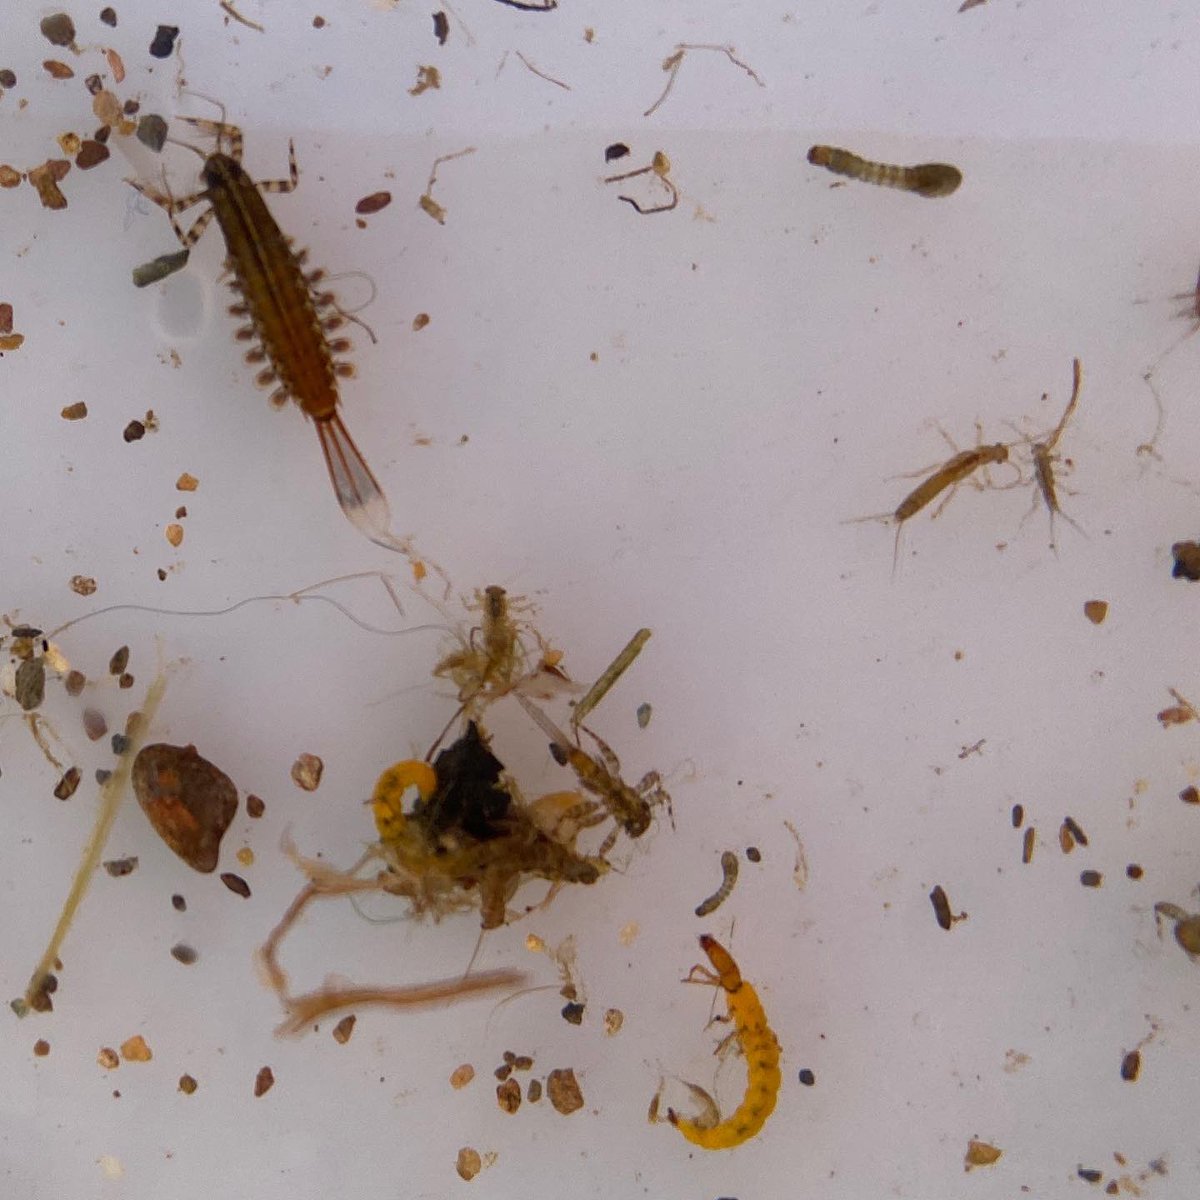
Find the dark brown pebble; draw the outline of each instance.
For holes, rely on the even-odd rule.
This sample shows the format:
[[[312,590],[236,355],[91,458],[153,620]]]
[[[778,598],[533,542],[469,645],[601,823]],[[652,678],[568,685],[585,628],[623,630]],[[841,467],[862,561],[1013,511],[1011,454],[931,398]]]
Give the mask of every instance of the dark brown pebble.
[[[195,1078],[189,1074],[185,1074],[180,1077],[178,1084],[178,1090],[186,1095],[190,1095],[194,1094],[198,1087],[198,1083]]]
[[[1097,888],[1102,885],[1103,877],[1100,872],[1093,870],[1088,870],[1081,873],[1080,878],[1081,884],[1086,887]]]
[[[123,114],[127,116],[132,116],[137,114],[140,109],[140,102],[134,99],[130,99],[125,101],[122,107]]]
[[[167,122],[163,117],[155,113],[143,115],[139,120],[136,132],[137,139],[157,154],[162,150],[168,131]]]
[[[339,1044],[345,1045],[351,1038],[357,1019],[355,1014],[349,1014],[338,1021],[331,1031],[333,1039]]]
[[[41,34],[52,44],[58,46],[70,46],[74,41],[76,34],[76,29],[70,17],[64,13],[57,13],[42,19],[40,26]]]
[[[182,912],[186,911],[187,906],[185,897],[180,894],[172,894],[171,901],[173,908],[177,911]]]
[[[221,880],[229,890],[244,898],[249,898],[251,895],[251,890],[246,881],[236,874],[231,872],[225,872],[220,875]]]
[[[14,88],[17,82],[17,78],[14,72],[10,69],[0,69],[0,87],[8,89]]]
[[[127,443],[131,443],[139,440],[144,437],[146,430],[145,426],[141,421],[135,420],[131,420],[125,428],[122,436]]]
[[[81,775],[79,768],[71,767],[65,773],[55,787],[53,793],[55,797],[61,800],[67,800],[74,794],[79,784]]]
[[[85,80],[85,87],[89,94],[95,96],[104,90],[103,80],[99,74],[91,74]]]
[[[756,847],[752,846],[746,848],[745,853],[747,860],[753,863],[759,863],[761,860],[761,851]]]
[[[122,645],[111,657],[108,666],[108,670],[111,675],[118,676],[125,672],[128,664],[130,653],[128,645]]]
[[[179,33],[179,27],[164,25],[158,25],[154,38],[148,50],[151,56],[162,59],[170,56],[173,50],[176,39]]]
[[[432,14],[434,33],[439,45],[444,46],[448,38],[449,32],[449,23],[445,12],[438,11]]]
[[[941,885],[936,885],[929,895],[938,925],[944,930],[949,931],[954,923],[947,895]]]
[[[1142,879],[1144,875],[1144,871],[1142,867],[1134,862],[1127,865],[1126,872],[1128,878],[1135,881]]]
[[[1174,543],[1171,549],[1172,554],[1175,560],[1172,572],[1172,578],[1182,578],[1192,581],[1200,581],[1200,543],[1192,541]]]
[[[90,707],[83,710],[82,721],[86,735],[92,742],[97,741],[105,735],[108,730],[107,723],[102,713]]]
[[[135,677],[131,674],[127,672],[120,675],[118,682],[118,686],[122,689],[128,689],[132,687],[135,681]]]
[[[605,149],[604,156],[606,163],[621,159],[630,153],[629,147],[626,144],[618,142],[610,145]]]
[[[1189,804],[1200,804],[1200,794],[1195,786],[1190,785],[1179,793],[1180,800]]]
[[[1099,1170],[1080,1167],[1077,1172],[1078,1177],[1089,1183],[1095,1184],[1101,1182],[1103,1175]]]
[[[801,1084],[807,1087],[812,1087],[815,1083],[815,1075],[810,1069],[804,1068],[799,1071],[798,1079]]]
[[[1120,1073],[1122,1080],[1129,1082],[1135,1082],[1139,1077],[1141,1062],[1140,1051],[1134,1050],[1124,1055],[1121,1064]]]
[[[113,754],[120,756],[128,750],[131,743],[131,739],[125,735],[120,733],[112,734],[110,741]]]
[[[93,140],[102,145],[106,145],[111,134],[111,127],[107,125],[102,125],[93,133]]]
[[[260,797],[254,794],[248,794],[246,801],[246,805],[247,815],[253,819],[259,819],[265,814],[265,803]]]
[[[198,960],[198,952],[193,948],[183,943],[178,943],[171,948],[170,952],[173,957],[183,965],[192,965]]]
[[[117,15],[115,11],[112,7],[106,7],[99,13],[99,18],[101,22],[111,27],[116,27],[117,23]]]
[[[511,1064],[505,1063],[495,1069],[494,1074],[497,1079],[501,1081],[507,1080],[512,1072],[513,1068]]]
[[[264,1066],[257,1072],[254,1085],[254,1097],[259,1098],[272,1088],[275,1081],[272,1069],[268,1066]]]
[[[1011,816],[1011,823],[1013,828],[1018,829],[1022,826],[1024,818],[1024,810],[1023,805],[1019,804],[1012,805]]]
[[[584,1003],[572,1002],[565,1005],[561,1011],[561,1014],[564,1020],[574,1025],[581,1025],[585,1007]]]

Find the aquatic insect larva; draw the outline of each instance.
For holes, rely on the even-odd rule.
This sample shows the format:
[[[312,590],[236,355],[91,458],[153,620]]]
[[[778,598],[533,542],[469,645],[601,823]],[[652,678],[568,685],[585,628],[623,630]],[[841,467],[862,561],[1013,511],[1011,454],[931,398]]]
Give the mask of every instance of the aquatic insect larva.
[[[225,238],[232,285],[241,298],[229,311],[249,322],[237,331],[237,340],[259,342],[245,357],[249,364],[267,363],[255,379],[262,386],[278,384],[270,399],[279,406],[291,398],[315,424],[338,502],[348,519],[371,540],[390,549],[409,550],[390,533],[390,512],[385,496],[339,416],[338,379],[354,375],[354,366],[335,357],[351,348],[348,339],[326,337],[346,322],[331,293],[316,290],[325,272],[302,270],[308,252],[295,251],[269,212],[261,192],[288,193],[299,183],[294,148],[289,142],[289,180],[254,182],[241,166],[243,138],[240,129],[224,123],[192,118],[179,118],[198,129],[216,135],[219,149],[203,157],[203,190],[178,199],[157,193],[137,181],[129,181],[139,192],[167,211],[177,236],[186,249],[195,244],[215,215]],[[211,205],[185,233],[175,216],[203,200]],[[219,148],[227,141],[228,154]]]
[[[1055,449],[1077,406],[1081,394],[1082,376],[1081,362],[1077,358],[1073,360],[1073,392],[1057,426],[1044,440],[1030,443],[1037,491],[1047,508],[1050,522],[1051,546],[1054,547],[1054,519],[1057,514],[1061,516],[1082,533],[1077,523],[1061,509],[1058,501],[1054,465],[1060,458]],[[1036,493],[1031,513],[1037,505],[1038,495]]]
[[[710,935],[701,935],[699,941],[716,973],[701,965],[694,966],[684,982],[698,982],[721,987],[725,993],[729,1016],[734,1024],[734,1034],[745,1056],[747,1065],[747,1088],[742,1102],[733,1114],[708,1129],[677,1114],[668,1108],[668,1118],[688,1141],[704,1149],[724,1149],[736,1147],[757,1135],[774,1109],[781,1084],[780,1049],[754,988],[743,979],[733,957]]]
[[[833,173],[870,183],[911,192],[924,197],[933,198],[947,196],[956,191],[962,181],[962,173],[952,165],[941,163],[928,163],[907,167],[884,164],[867,160],[845,150],[823,145],[814,145],[808,152],[807,158],[811,164],[824,167]]]
[[[722,884],[715,892],[695,908],[696,917],[704,917],[715,911],[728,898],[737,882],[739,867],[738,855],[731,851],[726,851],[721,854],[720,862],[723,874]]]
[[[893,513],[853,519],[854,522],[866,520],[893,520],[897,526],[895,538],[893,561],[893,576],[897,567],[901,534],[904,523],[930,504],[945,492],[949,492],[932,516],[937,517],[953,495],[958,485],[968,479],[975,471],[993,464],[1009,462],[1009,445],[1004,443],[996,443],[958,452],[927,477],[902,500]]]

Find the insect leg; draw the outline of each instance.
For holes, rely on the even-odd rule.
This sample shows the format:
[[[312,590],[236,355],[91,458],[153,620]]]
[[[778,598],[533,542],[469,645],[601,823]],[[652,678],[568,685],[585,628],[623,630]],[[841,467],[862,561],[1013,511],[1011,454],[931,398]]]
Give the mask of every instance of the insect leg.
[[[289,178],[286,180],[258,181],[255,186],[262,192],[278,194],[285,194],[295,190],[298,185],[299,174],[293,142],[289,139]]]

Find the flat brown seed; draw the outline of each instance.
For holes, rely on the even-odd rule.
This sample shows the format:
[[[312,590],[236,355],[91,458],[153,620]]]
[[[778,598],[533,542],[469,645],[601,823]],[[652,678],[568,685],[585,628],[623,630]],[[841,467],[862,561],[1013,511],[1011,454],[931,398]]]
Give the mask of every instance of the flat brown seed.
[[[1140,1051],[1135,1050],[1125,1054],[1122,1059],[1120,1073],[1122,1080],[1129,1082],[1134,1082],[1139,1078],[1141,1062]]]
[[[949,931],[953,925],[953,917],[947,895],[941,885],[936,885],[929,895],[938,925],[944,930]]]
[[[190,946],[183,943],[178,943],[172,947],[170,952],[172,956],[183,965],[192,965],[198,961],[198,954],[195,949]]]
[[[53,79],[63,80],[73,78],[74,74],[72,68],[65,63],[58,60],[47,60],[42,63],[44,69]]]
[[[251,889],[244,879],[232,872],[225,872],[220,875],[221,882],[231,891],[244,898],[249,898],[251,895]]]
[[[355,204],[355,212],[360,215],[369,215],[377,212],[391,204],[392,194],[386,190],[373,193],[363,197]]]
[[[75,161],[75,165],[81,170],[88,170],[107,160],[111,156],[107,146],[96,140],[86,138],[83,142]]]
[[[536,1103],[541,1100],[543,1091],[543,1086],[540,1080],[536,1079],[531,1079],[528,1084],[527,1091],[527,1099],[529,1103]]]
[[[200,755],[192,745],[181,747],[158,742],[143,748],[134,761],[132,772],[133,787],[139,803],[155,830],[167,845],[194,870],[211,873],[217,867],[221,840],[237,812],[237,790],[227,775]]]
[[[332,1036],[336,1042],[344,1045],[349,1041],[353,1033],[357,1017],[353,1014],[349,1014],[338,1021],[332,1030]]]
[[[257,1072],[254,1085],[254,1094],[255,1098],[259,1098],[271,1089],[275,1081],[272,1069],[268,1066],[264,1066]]]
[[[118,676],[125,672],[128,665],[130,652],[128,645],[122,645],[111,657],[108,666],[109,674]]]
[[[455,1069],[451,1074],[449,1078],[450,1085],[457,1091],[468,1085],[474,1079],[475,1071],[471,1064],[465,1063]]]

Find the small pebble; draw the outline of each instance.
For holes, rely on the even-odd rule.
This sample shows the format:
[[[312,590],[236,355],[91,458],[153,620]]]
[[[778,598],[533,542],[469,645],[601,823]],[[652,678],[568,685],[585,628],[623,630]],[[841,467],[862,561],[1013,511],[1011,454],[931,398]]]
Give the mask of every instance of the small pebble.
[[[184,912],[187,908],[186,898],[180,894],[173,894],[171,898],[171,902],[174,909],[179,912]]]
[[[125,1062],[137,1062],[142,1063],[151,1061],[153,1054],[143,1037],[139,1034],[128,1039],[120,1045],[120,1053]]]
[[[143,438],[146,432],[144,424],[141,421],[133,420],[128,423],[123,432],[123,438],[126,443],[131,443],[139,440]]]
[[[798,1075],[799,1081],[803,1086],[810,1087],[814,1086],[815,1082],[815,1075],[810,1069],[805,1068],[800,1070]]]
[[[761,851],[756,847],[752,846],[746,848],[745,855],[748,861],[756,864],[761,862]]]
[[[583,1107],[584,1099],[572,1068],[551,1070],[546,1082],[546,1092],[554,1108],[563,1115],[568,1115]]]
[[[86,676],[81,672],[77,670],[71,670],[66,677],[64,684],[67,694],[72,697],[76,697],[80,695],[86,683]]]
[[[158,25],[154,38],[148,50],[151,56],[162,59],[169,57],[174,49],[175,41],[180,31],[178,27],[166,25]]]
[[[189,1074],[183,1074],[178,1081],[178,1090],[186,1095],[190,1095],[194,1094],[198,1087],[198,1083],[196,1079]]]
[[[561,1014],[564,1020],[572,1024],[577,1026],[581,1025],[585,1008],[584,1004],[577,1002],[570,1002],[561,1009]]]
[[[355,212],[360,215],[369,215],[380,211],[391,203],[392,199],[391,193],[387,191],[379,191],[363,197],[355,204]]]
[[[1142,867],[1134,862],[1127,865],[1126,872],[1128,878],[1135,881],[1142,879],[1144,875],[1144,871]]]
[[[113,754],[119,756],[125,753],[129,748],[131,744],[131,739],[127,736],[121,733],[117,733],[112,735],[110,742]]]
[[[97,1062],[102,1068],[110,1070],[118,1068],[120,1064],[120,1059],[116,1051],[111,1048],[105,1047],[98,1052],[97,1058]]]
[[[84,709],[82,720],[84,730],[89,740],[94,742],[104,737],[108,730],[106,719],[98,710],[89,707]]]
[[[161,152],[167,136],[168,128],[166,120],[160,115],[156,113],[149,113],[140,117],[137,124],[136,133],[137,140],[156,153]]]
[[[14,72],[10,69],[0,69],[0,87],[8,89],[14,88],[17,82],[17,78]]]
[[[471,1181],[477,1176],[482,1168],[482,1161],[478,1151],[470,1147],[465,1147],[459,1150],[456,1161],[456,1171],[464,1181]]]
[[[254,1085],[254,1094],[255,1098],[259,1098],[268,1092],[274,1084],[275,1081],[272,1069],[268,1066],[264,1066],[257,1072]]]
[[[56,13],[41,20],[40,27],[41,33],[51,44],[63,47],[71,46],[75,39],[76,29],[70,17],[64,13]]]
[[[198,954],[196,950],[190,946],[183,943],[178,943],[171,948],[170,952],[173,957],[183,965],[193,965],[198,959]]]
[[[35,1043],[33,1049],[33,1054],[38,1057],[44,1057],[48,1055],[51,1048],[49,1042],[44,1039],[38,1039]]]
[[[471,1064],[464,1063],[455,1069],[451,1074],[449,1078],[450,1085],[457,1091],[469,1084],[475,1078],[475,1070]]]
[[[81,170],[88,170],[107,160],[110,156],[110,151],[102,142],[92,139],[85,139],[75,160],[75,165]]]
[[[332,1037],[339,1044],[346,1044],[351,1038],[357,1019],[354,1014],[349,1014],[338,1021],[332,1030]]]
[[[316,790],[320,784],[323,772],[323,761],[318,756],[302,752],[297,758],[291,767],[291,776],[296,785],[303,790],[311,792]]]
[[[1123,1081],[1134,1082],[1138,1079],[1140,1073],[1141,1059],[1139,1050],[1134,1050],[1124,1055],[1121,1063],[1120,1074]]]
[[[1080,877],[1080,881],[1083,886],[1093,888],[1097,888],[1101,886],[1104,878],[1100,872],[1093,870],[1086,870],[1081,873]]]
[[[111,675],[118,676],[125,672],[128,664],[130,653],[128,645],[122,645],[111,657],[108,666],[108,670]]]
[[[260,797],[254,794],[248,794],[246,801],[246,807],[247,815],[253,819],[259,819],[265,814],[265,803]]]
[[[72,421],[85,419],[88,414],[88,409],[85,402],[80,401],[61,408],[60,416],[65,420]]]
[[[117,15],[112,7],[105,7],[100,11],[99,18],[101,22],[111,27],[116,27],[117,23]]]

